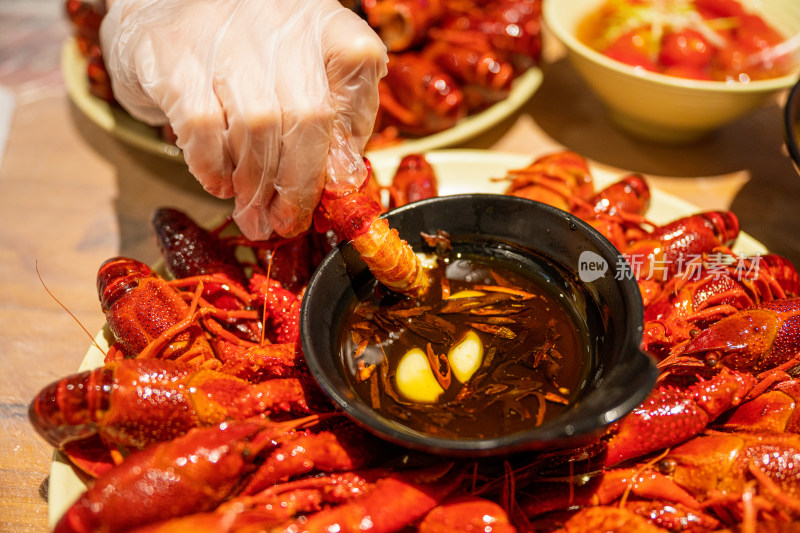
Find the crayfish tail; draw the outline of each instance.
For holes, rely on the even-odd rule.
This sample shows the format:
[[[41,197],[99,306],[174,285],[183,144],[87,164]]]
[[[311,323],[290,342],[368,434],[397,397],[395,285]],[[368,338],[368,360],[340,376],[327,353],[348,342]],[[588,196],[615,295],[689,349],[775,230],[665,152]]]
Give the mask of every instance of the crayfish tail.
[[[394,291],[415,296],[419,296],[425,293],[428,287],[428,275],[421,262],[407,241],[403,240],[395,229],[390,228],[387,220],[379,218],[381,210],[380,205],[361,191],[338,197],[330,194],[324,194],[322,198],[322,206],[327,211],[334,229],[342,238],[349,240],[378,281]]]
[[[356,239],[352,243],[375,277],[383,284],[394,291],[415,296],[420,296],[425,293],[428,287],[428,275],[421,262],[407,242],[400,238],[396,230],[389,227],[385,219],[376,219],[368,232]]]

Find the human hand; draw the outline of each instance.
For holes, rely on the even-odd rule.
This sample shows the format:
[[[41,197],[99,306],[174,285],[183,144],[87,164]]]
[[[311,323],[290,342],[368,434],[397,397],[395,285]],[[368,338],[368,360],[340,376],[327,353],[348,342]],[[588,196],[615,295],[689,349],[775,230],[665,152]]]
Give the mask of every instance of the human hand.
[[[221,198],[235,197],[234,219],[248,239],[267,239],[273,231],[288,238],[307,229],[323,188],[340,191],[359,186],[367,175],[361,155],[372,131],[378,107],[378,81],[386,72],[387,59],[384,44],[365,22],[334,0],[114,0],[101,26],[101,46],[116,100],[137,119],[152,125],[171,124],[190,170],[208,192]]]

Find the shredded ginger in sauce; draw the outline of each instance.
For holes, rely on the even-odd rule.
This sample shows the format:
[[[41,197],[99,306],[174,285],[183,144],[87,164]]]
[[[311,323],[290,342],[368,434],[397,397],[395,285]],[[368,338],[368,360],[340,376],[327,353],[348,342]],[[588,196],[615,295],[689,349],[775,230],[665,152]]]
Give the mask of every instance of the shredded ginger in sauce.
[[[343,363],[356,393],[383,415],[421,432],[447,438],[491,438],[524,430],[538,425],[564,411],[573,401],[585,377],[588,358],[585,331],[580,327],[563,294],[558,296],[546,280],[530,279],[497,259],[461,254],[445,257],[440,255],[436,268],[431,271],[431,288],[423,299],[406,298],[377,287],[369,297],[357,305],[345,323],[342,345]]]

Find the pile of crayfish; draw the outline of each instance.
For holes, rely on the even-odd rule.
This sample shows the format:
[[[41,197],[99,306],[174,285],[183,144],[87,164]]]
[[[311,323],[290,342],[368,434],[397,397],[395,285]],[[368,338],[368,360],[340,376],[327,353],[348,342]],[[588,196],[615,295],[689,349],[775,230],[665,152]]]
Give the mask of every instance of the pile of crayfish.
[[[460,120],[506,98],[515,79],[531,67],[540,64],[542,50],[541,27],[541,0],[370,0],[361,2],[368,22],[382,38],[389,52],[388,73],[379,83],[380,105],[374,133],[368,148],[379,148],[403,138],[429,135],[452,127]]]
[[[55,531],[378,531],[465,532],[560,531],[785,531],[800,519],[800,417],[794,412],[800,389],[796,376],[800,367],[800,276],[789,262],[774,254],[741,256],[731,249],[740,231],[732,212],[702,212],[658,226],[646,218],[651,191],[643,177],[633,173],[598,191],[586,160],[571,151],[551,153],[506,174],[507,193],[550,204],[578,215],[608,238],[633,268],[645,305],[642,348],[659,361],[660,379],[648,399],[585,447],[478,460],[433,458],[386,444],[355,426],[329,403],[308,374],[298,336],[299,310],[304,288],[321,256],[342,239],[352,242],[381,283],[411,297],[426,290],[426,272],[406,243],[379,216],[384,210],[438,194],[435,171],[420,154],[403,158],[390,186],[379,186],[372,175],[361,190],[341,196],[323,195],[312,230],[296,238],[251,242],[223,227],[207,230],[176,209],[158,209],[152,220],[164,261],[164,273],[130,258],[111,258],[98,269],[98,292],[112,339],[102,367],[67,377],[43,389],[30,404],[30,420],[39,433],[71,460],[89,487],[61,518]]]
[[[507,97],[516,78],[540,62],[542,50],[541,27],[541,0],[362,0],[357,10],[383,40],[389,53],[388,74],[379,82],[380,108],[369,148],[380,148],[411,137],[426,136],[452,127],[462,118],[481,111]],[[99,28],[106,11],[105,0],[66,0],[65,5],[79,51],[87,62],[87,75],[90,94],[110,103],[115,101],[99,43]],[[175,142],[174,132],[167,125],[160,133],[168,142]]]

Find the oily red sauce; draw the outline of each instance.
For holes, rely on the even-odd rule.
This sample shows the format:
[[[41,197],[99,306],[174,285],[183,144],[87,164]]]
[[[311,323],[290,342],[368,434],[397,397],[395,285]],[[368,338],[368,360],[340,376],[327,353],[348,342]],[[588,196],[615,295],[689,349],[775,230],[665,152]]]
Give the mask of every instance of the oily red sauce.
[[[659,2],[652,0],[608,0],[603,6],[583,20],[577,31],[577,36],[583,43],[613,59],[654,72],[689,79],[742,82],[790,75],[797,67],[793,49],[783,54],[765,53],[784,42],[786,38],[755,13],[747,12],[737,0],[694,0]]]
[[[559,296],[545,280],[530,279],[492,259],[461,256],[450,260],[440,258],[437,269],[433,270],[430,290],[422,300],[399,297],[378,286],[347,318],[341,343],[342,361],[353,388],[361,398],[384,416],[420,432],[446,438],[490,438],[517,432],[539,425],[563,412],[576,398],[588,372],[589,360],[587,336],[582,320],[576,320],[565,294]],[[451,374],[450,384],[434,403],[421,403],[410,400],[399,391],[395,379],[398,363],[405,353],[416,346],[426,352],[429,344],[434,356],[443,355],[470,329],[478,333],[484,348],[482,365],[463,385]],[[443,285],[453,295],[459,291],[479,288],[487,297],[443,300]],[[526,298],[489,290],[483,286],[508,287],[530,294]],[[439,359],[439,374],[446,372],[446,365]]]

